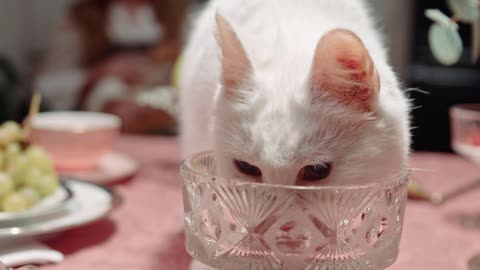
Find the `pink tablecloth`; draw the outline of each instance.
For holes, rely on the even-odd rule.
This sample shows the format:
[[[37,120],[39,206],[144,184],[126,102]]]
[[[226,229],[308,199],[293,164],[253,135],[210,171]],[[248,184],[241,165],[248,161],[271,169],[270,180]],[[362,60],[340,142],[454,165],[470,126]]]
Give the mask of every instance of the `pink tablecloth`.
[[[178,170],[179,156],[178,145],[175,138],[135,137],[122,137],[116,148],[130,155],[141,162],[142,167],[138,175],[128,182],[113,187],[124,197],[124,203],[107,219],[88,226],[69,231],[59,238],[48,242],[50,246],[65,253],[67,257],[62,264],[45,266],[40,269],[53,270],[59,269],[66,270],[186,270],[190,260],[183,247],[184,243],[183,237],[179,230],[182,216],[181,187]],[[389,269],[396,270],[466,270],[466,262],[470,256],[480,252],[480,188],[449,202],[440,208],[421,202],[408,202],[404,232],[399,260]],[[447,191],[480,176],[480,169],[456,156],[443,154],[417,153],[412,156],[412,167],[425,169],[432,171],[415,172],[415,177],[432,190]]]

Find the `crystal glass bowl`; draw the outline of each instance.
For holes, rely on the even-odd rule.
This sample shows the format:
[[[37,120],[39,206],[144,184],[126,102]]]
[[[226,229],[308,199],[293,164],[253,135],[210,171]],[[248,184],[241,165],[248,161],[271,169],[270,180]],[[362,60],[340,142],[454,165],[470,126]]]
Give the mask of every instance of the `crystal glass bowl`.
[[[401,237],[408,182],[408,172],[384,181],[378,181],[370,184],[354,186],[317,186],[313,187],[273,185],[258,183],[242,182],[215,177],[215,163],[212,153],[203,153],[183,162],[181,172],[184,179],[184,201],[186,244],[187,251],[195,259],[216,269],[243,270],[283,269],[290,270],[335,270],[342,269],[361,270],[365,269],[380,270],[389,266],[397,259],[399,243]]]

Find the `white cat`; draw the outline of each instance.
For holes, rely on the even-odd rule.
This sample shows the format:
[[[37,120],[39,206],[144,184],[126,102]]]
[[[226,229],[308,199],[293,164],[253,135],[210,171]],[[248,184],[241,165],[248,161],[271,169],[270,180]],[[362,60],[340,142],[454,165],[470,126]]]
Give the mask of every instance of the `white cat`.
[[[338,185],[379,181],[406,169],[410,143],[409,126],[409,104],[386,58],[386,54],[364,2],[359,0],[217,0],[209,3],[197,22],[185,53],[181,80],[181,112],[183,157],[188,157],[203,150],[214,150],[218,164],[218,174],[227,177],[240,177],[246,180],[280,184]],[[193,269],[210,269],[194,261]]]

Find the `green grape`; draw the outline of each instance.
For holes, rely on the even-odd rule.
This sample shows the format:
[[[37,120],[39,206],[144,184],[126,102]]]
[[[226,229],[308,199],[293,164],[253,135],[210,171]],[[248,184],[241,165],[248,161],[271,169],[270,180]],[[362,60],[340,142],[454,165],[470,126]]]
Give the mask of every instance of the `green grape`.
[[[0,127],[0,146],[5,147],[3,146],[7,146],[10,142],[9,141],[8,134],[5,130]]]
[[[20,169],[14,169],[10,171],[9,174],[12,180],[15,187],[19,187],[23,185],[25,180],[25,171]]]
[[[37,178],[28,179],[27,184],[28,186],[33,188],[34,189],[43,197],[47,196],[55,192],[59,186],[59,182],[57,177],[53,175],[42,175],[41,177]]]
[[[4,173],[1,173],[0,171],[0,199],[3,198],[4,198],[14,192],[14,184],[10,176]]]
[[[21,180],[24,185],[32,187],[35,187],[40,178],[44,176],[44,172],[40,169],[35,167],[30,167],[25,170],[24,169],[22,175],[22,180]]]
[[[30,207],[34,205],[38,202],[40,201],[41,197],[39,193],[34,189],[30,187],[23,187],[16,193],[20,194],[27,202],[29,208]]]
[[[9,121],[0,126],[0,145],[3,146],[7,146],[12,143],[16,142],[20,140],[22,136],[22,131],[20,127],[17,123],[10,121]]]
[[[14,158],[18,157],[21,153],[22,151],[21,146],[17,143],[12,143],[8,145],[7,146],[5,150],[5,154],[7,158]]]
[[[42,149],[38,147],[34,146],[30,146],[25,152],[28,159],[31,165],[32,166],[36,167],[46,172],[53,172],[54,170],[54,166],[52,161],[49,155]]]
[[[10,143],[18,141],[21,137],[22,133],[22,130],[20,126],[17,122],[11,121],[6,121],[1,127],[7,135],[7,139],[8,138]]]
[[[15,165],[15,163],[18,157],[20,156],[21,152],[21,148],[19,144],[17,143],[10,143],[12,144],[8,144],[5,150],[5,156],[7,168],[7,170],[11,170]]]
[[[15,162],[11,165],[9,169],[9,173],[11,176],[14,183],[17,187],[22,185],[25,183],[25,179],[26,179],[25,175],[29,169],[30,165],[28,160],[26,156],[22,154],[17,157],[17,158]]]
[[[0,170],[4,168],[5,168],[6,162],[5,154],[4,152],[0,150]]]
[[[18,212],[26,210],[28,207],[28,203],[24,197],[21,194],[17,193],[13,193],[5,198],[3,201],[3,210],[6,212]]]
[[[49,158],[49,155],[41,148],[37,146],[31,146],[27,148],[26,151],[27,156],[34,158],[42,159],[45,158]]]

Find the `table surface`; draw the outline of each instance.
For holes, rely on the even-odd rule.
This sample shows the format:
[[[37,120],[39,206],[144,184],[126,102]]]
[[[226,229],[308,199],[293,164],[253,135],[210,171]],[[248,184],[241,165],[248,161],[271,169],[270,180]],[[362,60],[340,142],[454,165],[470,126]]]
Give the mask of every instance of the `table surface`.
[[[184,249],[184,240],[181,230],[182,215],[181,184],[178,168],[180,160],[178,143],[174,137],[122,137],[116,146],[116,150],[126,153],[140,162],[142,168],[132,180],[112,186],[124,199],[123,204],[113,212],[109,218],[84,227],[71,230],[59,237],[46,243],[66,255],[65,261],[60,264],[40,267],[46,270],[66,269],[71,270],[118,270],[187,270],[190,262],[189,256]],[[407,206],[400,254],[396,263],[389,270],[424,270],[428,269],[445,270],[467,270],[467,262],[470,257],[480,252],[480,188],[470,191],[438,207],[423,202],[409,201]],[[411,159],[414,177],[428,189],[443,192],[447,192],[476,179],[480,173],[480,169],[464,159],[450,154],[428,153],[414,153]]]

